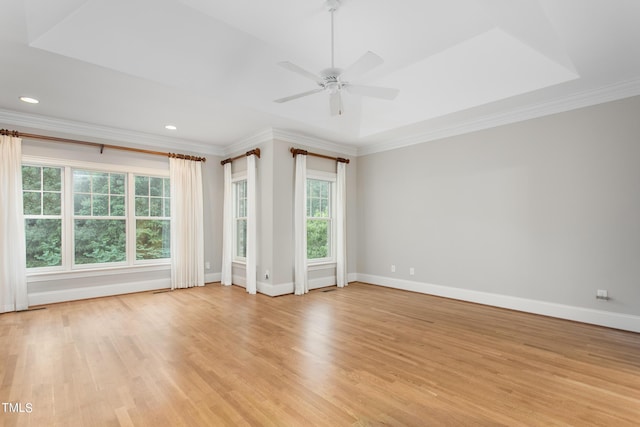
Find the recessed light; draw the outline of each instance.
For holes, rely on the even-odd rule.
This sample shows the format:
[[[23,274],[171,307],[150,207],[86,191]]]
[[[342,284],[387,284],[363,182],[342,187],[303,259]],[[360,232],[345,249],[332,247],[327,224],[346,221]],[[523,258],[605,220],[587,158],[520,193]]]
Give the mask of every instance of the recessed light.
[[[174,125],[166,125],[165,128],[169,130],[177,130],[177,127]]]
[[[21,96],[19,99],[24,102],[32,104],[38,104],[39,102],[39,100],[34,98],[25,96]]]

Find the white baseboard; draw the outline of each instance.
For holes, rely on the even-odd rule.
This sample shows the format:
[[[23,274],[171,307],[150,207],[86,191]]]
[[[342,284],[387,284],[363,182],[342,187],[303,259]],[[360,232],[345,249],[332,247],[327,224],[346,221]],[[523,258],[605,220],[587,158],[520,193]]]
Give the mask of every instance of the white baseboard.
[[[205,276],[205,283],[209,283],[220,282],[221,280],[221,272],[216,272],[218,273],[206,273]]]
[[[520,311],[586,323],[618,329],[636,332],[640,332],[640,316],[631,315],[560,304],[484,292],[411,281],[380,276],[357,273],[357,281],[393,288],[449,298]]]
[[[57,290],[31,293],[28,296],[30,306],[56,303],[70,301],[132,293],[164,289],[169,289],[171,286],[170,278],[137,282],[131,282],[99,286],[91,286],[79,288]]]
[[[259,281],[257,284],[257,292],[274,297],[294,293],[294,284],[291,282],[286,283],[274,284]],[[335,275],[329,275],[331,276],[322,277],[309,280],[309,289],[311,290],[336,285],[336,279]],[[239,275],[233,275],[233,284],[242,287],[246,287],[246,277]],[[349,282],[357,281],[357,273],[350,273],[348,277]]]
[[[294,290],[294,284],[290,283],[272,284],[264,282],[257,282],[257,288],[258,292],[272,297],[290,294],[293,294]]]

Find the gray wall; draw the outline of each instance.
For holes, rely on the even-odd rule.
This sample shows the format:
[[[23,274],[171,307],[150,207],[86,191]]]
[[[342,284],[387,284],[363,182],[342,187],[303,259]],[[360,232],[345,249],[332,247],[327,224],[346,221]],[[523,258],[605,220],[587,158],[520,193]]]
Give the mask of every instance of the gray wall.
[[[640,314],[640,96],[628,99],[358,158],[357,190],[358,200],[357,271],[362,274],[399,279],[628,314]],[[613,300],[606,302],[595,300],[596,289],[607,289]],[[409,267],[415,267],[415,276],[409,276]],[[396,264],[396,273],[389,271],[392,264]]]

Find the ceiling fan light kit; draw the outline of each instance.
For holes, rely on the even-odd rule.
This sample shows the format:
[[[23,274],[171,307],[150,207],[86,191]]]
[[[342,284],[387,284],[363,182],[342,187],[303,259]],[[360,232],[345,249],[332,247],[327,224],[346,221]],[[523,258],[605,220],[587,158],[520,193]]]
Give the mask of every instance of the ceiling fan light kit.
[[[395,99],[399,91],[396,89],[350,84],[351,79],[360,77],[372,69],[380,65],[385,61],[373,52],[368,51],[359,59],[345,70],[335,67],[334,58],[334,14],[340,6],[340,0],[326,0],[325,5],[331,16],[331,67],[322,70],[317,74],[308,71],[288,61],[278,63],[281,67],[314,81],[320,88],[275,100],[276,103],[283,103],[321,92],[328,92],[329,98],[330,115],[335,116],[343,115],[342,98],[343,89],[352,94],[390,100]]]

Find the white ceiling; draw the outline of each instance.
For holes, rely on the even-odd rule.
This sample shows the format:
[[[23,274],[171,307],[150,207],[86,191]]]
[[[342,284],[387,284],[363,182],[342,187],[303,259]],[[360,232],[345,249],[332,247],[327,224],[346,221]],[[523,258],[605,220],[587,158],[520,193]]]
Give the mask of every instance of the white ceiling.
[[[0,118],[18,117],[82,124],[84,128],[119,129],[161,144],[177,139],[212,154],[272,127],[358,148],[361,152],[508,121],[640,93],[640,1],[634,0],[344,0],[336,15],[336,66],[345,68],[369,50],[383,57],[386,63],[361,78],[358,83],[399,88],[401,94],[392,102],[344,94],[345,115],[329,117],[327,94],[322,93],[280,105],[272,100],[314,88],[314,83],[275,65],[288,60],[316,73],[330,65],[330,19],[322,0],[55,0],[0,0],[3,22],[0,31]],[[41,99],[39,105],[26,105],[17,98],[26,94]],[[163,129],[169,122],[179,127],[174,133]]]

